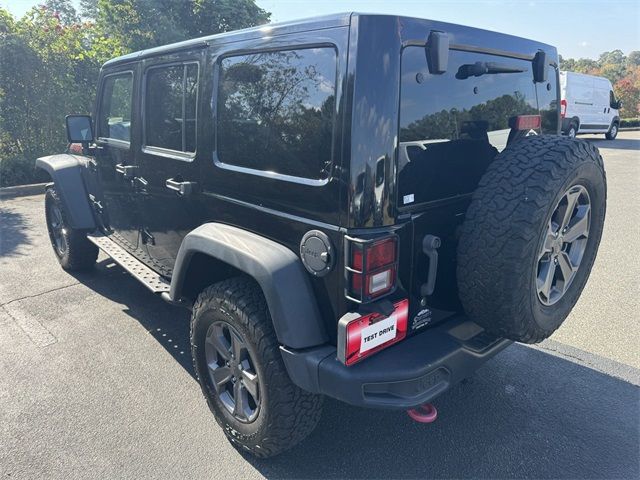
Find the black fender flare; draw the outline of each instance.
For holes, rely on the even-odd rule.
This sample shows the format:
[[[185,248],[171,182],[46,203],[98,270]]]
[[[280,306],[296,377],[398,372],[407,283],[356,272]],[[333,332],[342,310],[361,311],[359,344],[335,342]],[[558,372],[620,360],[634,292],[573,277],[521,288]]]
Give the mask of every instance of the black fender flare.
[[[271,316],[276,334],[280,343],[294,349],[307,348],[326,343],[328,339],[311,284],[298,256],[288,248],[263,236],[229,225],[217,223],[206,223],[195,229],[185,236],[179,249],[173,271],[170,289],[170,298],[174,301],[180,300],[191,258],[196,253],[202,253],[217,259],[245,273],[255,279],[263,291]]]
[[[36,167],[43,169],[50,175],[55,185],[56,190],[62,202],[69,226],[74,229],[83,230],[94,230],[96,226],[95,218],[90,203],[84,180],[83,174],[85,167],[83,157],[67,154],[59,154],[37,158]]]

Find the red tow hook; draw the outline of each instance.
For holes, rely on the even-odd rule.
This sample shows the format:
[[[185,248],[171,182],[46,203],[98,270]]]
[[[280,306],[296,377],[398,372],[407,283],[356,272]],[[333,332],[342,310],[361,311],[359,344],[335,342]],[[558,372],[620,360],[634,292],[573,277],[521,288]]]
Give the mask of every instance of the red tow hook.
[[[407,414],[415,421],[421,423],[430,423],[434,422],[437,418],[438,413],[436,407],[428,402],[413,409],[407,410]]]

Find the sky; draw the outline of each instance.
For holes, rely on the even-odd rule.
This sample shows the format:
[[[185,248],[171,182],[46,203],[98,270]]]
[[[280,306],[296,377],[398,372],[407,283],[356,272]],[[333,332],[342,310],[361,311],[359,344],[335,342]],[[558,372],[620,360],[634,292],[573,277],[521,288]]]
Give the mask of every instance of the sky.
[[[620,49],[626,54],[632,50],[640,50],[640,0],[452,0],[448,1],[436,0],[313,0],[256,0],[257,5],[272,13],[272,21],[277,22],[347,11],[356,11],[370,13],[385,13],[426,18],[477,27],[532,39],[556,46],[560,54],[566,58],[597,58],[602,52]],[[0,0],[0,5],[8,9],[13,15],[18,17],[43,0]]]

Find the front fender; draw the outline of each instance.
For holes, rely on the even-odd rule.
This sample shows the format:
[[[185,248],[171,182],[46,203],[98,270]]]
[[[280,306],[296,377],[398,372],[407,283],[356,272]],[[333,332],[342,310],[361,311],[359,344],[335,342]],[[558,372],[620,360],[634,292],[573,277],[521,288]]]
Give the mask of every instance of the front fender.
[[[67,154],[60,154],[37,158],[35,166],[48,172],[54,182],[56,190],[62,202],[69,226],[74,229],[85,230],[92,230],[96,228],[96,221],[90,203],[83,176],[85,157]]]
[[[173,301],[180,298],[191,259],[195,253],[203,253],[234,267],[255,279],[263,291],[272,319],[277,337],[280,343],[294,349],[306,348],[326,343],[328,339],[309,279],[299,259],[294,252],[282,245],[264,237],[236,227],[217,223],[207,223],[187,234],[180,247],[175,264],[170,289],[170,296]]]

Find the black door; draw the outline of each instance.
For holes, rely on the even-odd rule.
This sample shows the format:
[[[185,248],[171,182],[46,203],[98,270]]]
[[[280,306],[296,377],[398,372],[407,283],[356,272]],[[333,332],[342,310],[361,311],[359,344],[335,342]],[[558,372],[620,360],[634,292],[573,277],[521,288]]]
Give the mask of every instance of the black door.
[[[141,240],[148,254],[150,266],[164,275],[170,275],[181,242],[185,235],[201,222],[198,192],[198,169],[196,159],[197,106],[199,66],[198,62],[199,52],[192,55],[182,54],[180,63],[170,59],[153,59],[145,62],[142,83],[142,146],[138,155],[138,191],[142,221]]]
[[[99,91],[99,101],[97,113],[97,132],[95,164],[102,197],[100,201],[103,207],[103,221],[112,237],[123,246],[131,250],[137,248],[139,232],[139,218],[135,193],[135,175],[133,129],[134,124],[132,110],[135,80],[135,73],[131,68],[108,73],[102,78]]]

